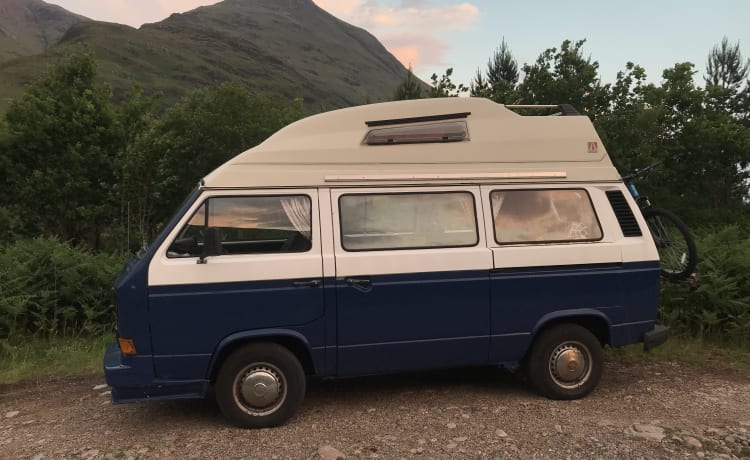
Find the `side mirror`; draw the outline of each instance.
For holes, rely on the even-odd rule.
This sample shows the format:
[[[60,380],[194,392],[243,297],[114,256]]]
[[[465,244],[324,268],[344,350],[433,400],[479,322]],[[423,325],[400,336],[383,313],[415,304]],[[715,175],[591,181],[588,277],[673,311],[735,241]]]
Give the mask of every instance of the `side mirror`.
[[[196,237],[192,237],[180,238],[174,241],[169,248],[169,252],[172,252],[182,254],[186,254],[194,256],[200,254],[200,248],[197,242]]]
[[[203,250],[197,263],[201,264],[206,263],[205,257],[219,255],[222,253],[222,243],[221,234],[218,228],[212,227],[206,227],[204,230],[204,241]]]

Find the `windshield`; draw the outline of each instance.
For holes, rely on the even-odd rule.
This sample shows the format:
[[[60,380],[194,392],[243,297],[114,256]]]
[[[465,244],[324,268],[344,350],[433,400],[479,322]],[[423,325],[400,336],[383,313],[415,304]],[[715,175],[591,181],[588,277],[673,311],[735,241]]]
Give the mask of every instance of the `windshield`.
[[[190,192],[177,209],[175,213],[166,221],[159,225],[158,231],[156,233],[157,236],[150,242],[144,241],[142,245],[138,250],[134,252],[134,259],[138,260],[144,257],[153,247],[155,242],[161,242],[181,217],[187,209],[195,200],[200,193],[200,185],[198,185]]]

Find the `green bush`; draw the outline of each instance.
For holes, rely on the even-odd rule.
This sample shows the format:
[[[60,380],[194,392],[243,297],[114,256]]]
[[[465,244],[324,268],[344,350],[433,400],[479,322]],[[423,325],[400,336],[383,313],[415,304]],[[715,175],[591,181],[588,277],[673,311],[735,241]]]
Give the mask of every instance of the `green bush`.
[[[0,338],[15,335],[53,336],[58,335],[100,335],[113,330],[115,323],[113,281],[123,262],[123,256],[116,254],[95,253],[81,246],[72,246],[53,238],[39,238],[30,240],[19,240],[0,249]]]
[[[750,238],[746,228],[735,224],[726,226],[705,228],[695,232],[699,255],[697,287],[691,288],[685,285],[664,284],[662,294],[662,319],[679,332],[686,333],[697,337],[740,346],[750,345]]]

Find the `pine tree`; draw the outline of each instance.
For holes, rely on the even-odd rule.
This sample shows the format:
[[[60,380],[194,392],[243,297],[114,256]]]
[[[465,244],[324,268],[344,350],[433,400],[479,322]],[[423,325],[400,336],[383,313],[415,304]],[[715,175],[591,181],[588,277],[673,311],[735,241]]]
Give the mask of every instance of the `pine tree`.
[[[422,86],[420,81],[414,74],[410,65],[403,81],[396,89],[394,97],[394,100],[401,100],[418,99],[422,98]]]

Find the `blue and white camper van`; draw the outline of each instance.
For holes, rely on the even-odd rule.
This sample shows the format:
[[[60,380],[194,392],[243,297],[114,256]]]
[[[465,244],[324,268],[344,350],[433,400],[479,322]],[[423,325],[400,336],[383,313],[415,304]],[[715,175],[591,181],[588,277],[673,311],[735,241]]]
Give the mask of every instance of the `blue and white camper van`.
[[[568,399],[585,397],[599,382],[603,368],[602,348],[643,342],[648,349],[667,340],[666,328],[656,325],[660,283],[659,255],[643,218],[617,172],[589,119],[562,105],[561,116],[523,116],[508,107],[475,97],[383,103],[339,110],[310,117],[285,127],[260,145],[241,154],[206,176],[157,239],[123,271],[116,283],[118,339],[107,351],[103,365],[114,402],[204,397],[212,386],[221,410],[232,423],[245,427],[270,427],[288,420],[303,401],[307,376],[337,377],[477,365],[526,369],[531,385],[549,398]]]

